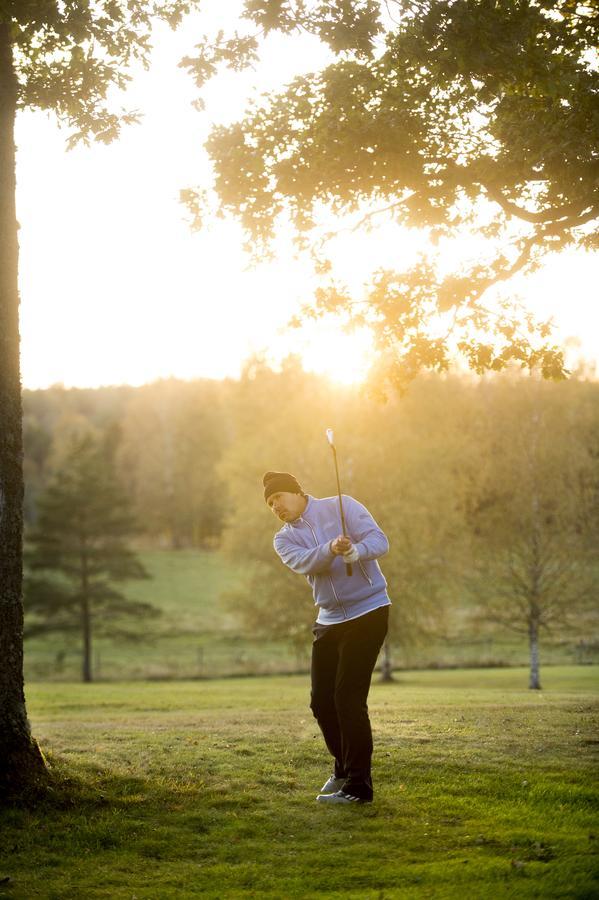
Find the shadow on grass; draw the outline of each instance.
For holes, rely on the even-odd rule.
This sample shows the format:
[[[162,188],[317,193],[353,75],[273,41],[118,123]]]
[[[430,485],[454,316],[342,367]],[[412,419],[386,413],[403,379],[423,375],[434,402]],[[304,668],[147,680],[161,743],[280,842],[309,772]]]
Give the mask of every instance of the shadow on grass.
[[[40,885],[51,891],[43,896],[70,896],[68,882],[73,877],[77,883],[85,883],[99,862],[104,866],[130,865],[143,871],[144,861],[179,861],[187,859],[200,842],[231,813],[244,807],[243,798],[226,797],[226,789],[207,791],[203,785],[173,778],[146,778],[50,756],[50,780],[45,794],[0,809],[0,896],[26,897],[39,895]]]
[[[52,790],[32,808],[13,807],[0,812],[0,845],[3,857],[0,872],[0,897],[27,898],[41,896],[59,900],[64,897],[151,897],[272,895],[292,897],[341,896],[351,884],[350,896],[382,896],[383,891],[407,890],[406,899],[426,888],[453,899],[463,896],[468,881],[470,896],[490,896],[497,891],[498,879],[507,884],[505,896],[583,897],[591,881],[589,849],[587,842],[589,793],[571,792],[576,773],[555,773],[536,786],[518,779],[516,773],[499,779],[497,771],[469,772],[456,762],[443,769],[414,759],[404,790],[368,809],[324,810],[300,794],[289,797],[243,777],[234,784],[229,773],[206,783],[172,774],[148,777],[51,756]],[[566,816],[572,829],[576,826],[577,846],[557,821],[547,820],[559,797],[559,822]],[[571,888],[575,872],[580,892],[563,893],[564,884]],[[335,863],[351,844],[352,852],[339,868]],[[523,879],[529,879],[530,890],[522,892]]]
[[[208,830],[207,817],[215,821],[228,813],[232,814],[250,807],[259,809],[264,803],[256,796],[251,797],[235,789],[233,785],[220,783],[209,787],[204,782],[174,775],[147,777],[116,771],[88,763],[66,760],[58,756],[48,755],[50,776],[45,791],[30,795],[0,809],[0,830],[25,826],[29,831],[34,823],[43,823],[42,831],[62,825],[68,829],[78,820],[85,820],[86,827],[100,820],[105,822],[111,818],[120,827],[128,821],[139,824],[149,820],[161,823],[164,828],[190,826],[197,833]]]

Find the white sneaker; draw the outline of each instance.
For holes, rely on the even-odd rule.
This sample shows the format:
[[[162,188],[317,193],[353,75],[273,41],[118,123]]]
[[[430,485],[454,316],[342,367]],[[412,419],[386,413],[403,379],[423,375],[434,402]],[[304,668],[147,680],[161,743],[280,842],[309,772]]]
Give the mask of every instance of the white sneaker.
[[[333,773],[328,779],[322,787],[320,793],[323,794],[334,793],[342,789],[345,783],[346,779],[336,777]]]
[[[346,804],[356,803],[360,804],[372,802],[371,800],[356,797],[341,790],[330,794],[321,794],[316,797],[318,802],[330,804]]]

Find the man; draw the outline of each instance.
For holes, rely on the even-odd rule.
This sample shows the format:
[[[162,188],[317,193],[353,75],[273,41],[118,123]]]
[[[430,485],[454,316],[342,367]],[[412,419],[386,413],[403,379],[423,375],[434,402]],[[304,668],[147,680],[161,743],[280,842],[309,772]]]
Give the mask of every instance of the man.
[[[352,497],[342,496],[348,537],[339,534],[340,511],[338,496],[319,499],[305,494],[294,476],[284,472],[267,472],[263,478],[265,502],[284,524],[274,537],[274,548],[285,565],[298,574],[305,575],[312,588],[318,615],[313,629],[311,709],[322,731],[326,745],[335,762],[333,775],[326,782],[317,798],[319,802],[331,804],[369,803],[373,798],[371,762],[373,745],[367,703],[372,673],[387,631],[390,602],[385,579],[376,560],[388,551],[388,540],[365,507]],[[347,575],[349,563],[353,574]]]

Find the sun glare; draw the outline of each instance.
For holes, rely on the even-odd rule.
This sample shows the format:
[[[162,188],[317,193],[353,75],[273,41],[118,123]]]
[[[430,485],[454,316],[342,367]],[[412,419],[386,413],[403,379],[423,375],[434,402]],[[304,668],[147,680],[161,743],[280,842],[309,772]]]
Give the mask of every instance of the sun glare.
[[[252,268],[242,248],[243,238],[238,222],[220,221],[192,236],[178,199],[181,186],[211,183],[209,158],[199,150],[211,123],[239,115],[255,88],[256,72],[244,80],[238,93],[217,78],[207,94],[206,116],[200,117],[191,104],[197,90],[177,64],[198,33],[194,17],[179,32],[161,31],[151,70],[136,77],[130,87],[129,104],[145,113],[140,125],[124,131],[118,143],[65,150],[65,135],[42,113],[23,112],[17,121],[21,316],[23,384],[36,389],[56,383],[89,387],[110,384],[138,384],[170,376],[183,379],[238,377],[246,360],[258,355],[278,363],[287,355],[297,353],[306,369],[346,385],[362,383],[376,357],[367,331],[347,334],[338,323],[317,320],[289,333],[284,326],[313,295],[315,282],[309,263],[286,256],[287,234],[281,235],[281,251],[270,264]],[[596,256],[565,251],[533,275],[509,285],[541,319],[555,315],[556,340],[568,340],[582,357],[599,360],[599,324]],[[357,295],[378,268],[407,269],[426,248],[427,235],[389,225],[370,230],[342,228],[330,249],[341,282]],[[449,247],[442,268],[451,269],[462,257],[476,260],[485,253],[483,239]],[[260,87],[278,84],[282,75],[275,50],[259,72]],[[301,41],[294,57],[285,57],[284,66],[303,72],[310,57]],[[216,15],[219,4],[211,0]]]
[[[309,332],[303,340],[301,348],[298,348],[304,368],[308,371],[323,375],[339,383],[348,385],[361,383],[365,380],[374,358],[371,336],[365,330],[348,333],[344,332],[339,325],[320,323],[313,329],[305,329]]]

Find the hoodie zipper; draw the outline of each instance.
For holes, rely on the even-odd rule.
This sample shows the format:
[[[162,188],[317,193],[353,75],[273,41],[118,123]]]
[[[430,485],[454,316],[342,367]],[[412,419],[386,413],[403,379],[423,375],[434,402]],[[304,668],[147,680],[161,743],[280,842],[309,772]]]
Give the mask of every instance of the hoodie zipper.
[[[373,583],[364,568],[361,561],[358,561],[358,564],[364,576],[369,583],[372,588],[373,584]]]
[[[347,614],[345,609],[339,598],[335,589],[333,581],[332,576],[328,576],[334,596],[345,617],[347,618]],[[313,535],[315,542],[315,544],[318,548],[319,543],[315,532],[311,524],[307,520],[300,516],[301,521],[308,525]]]

